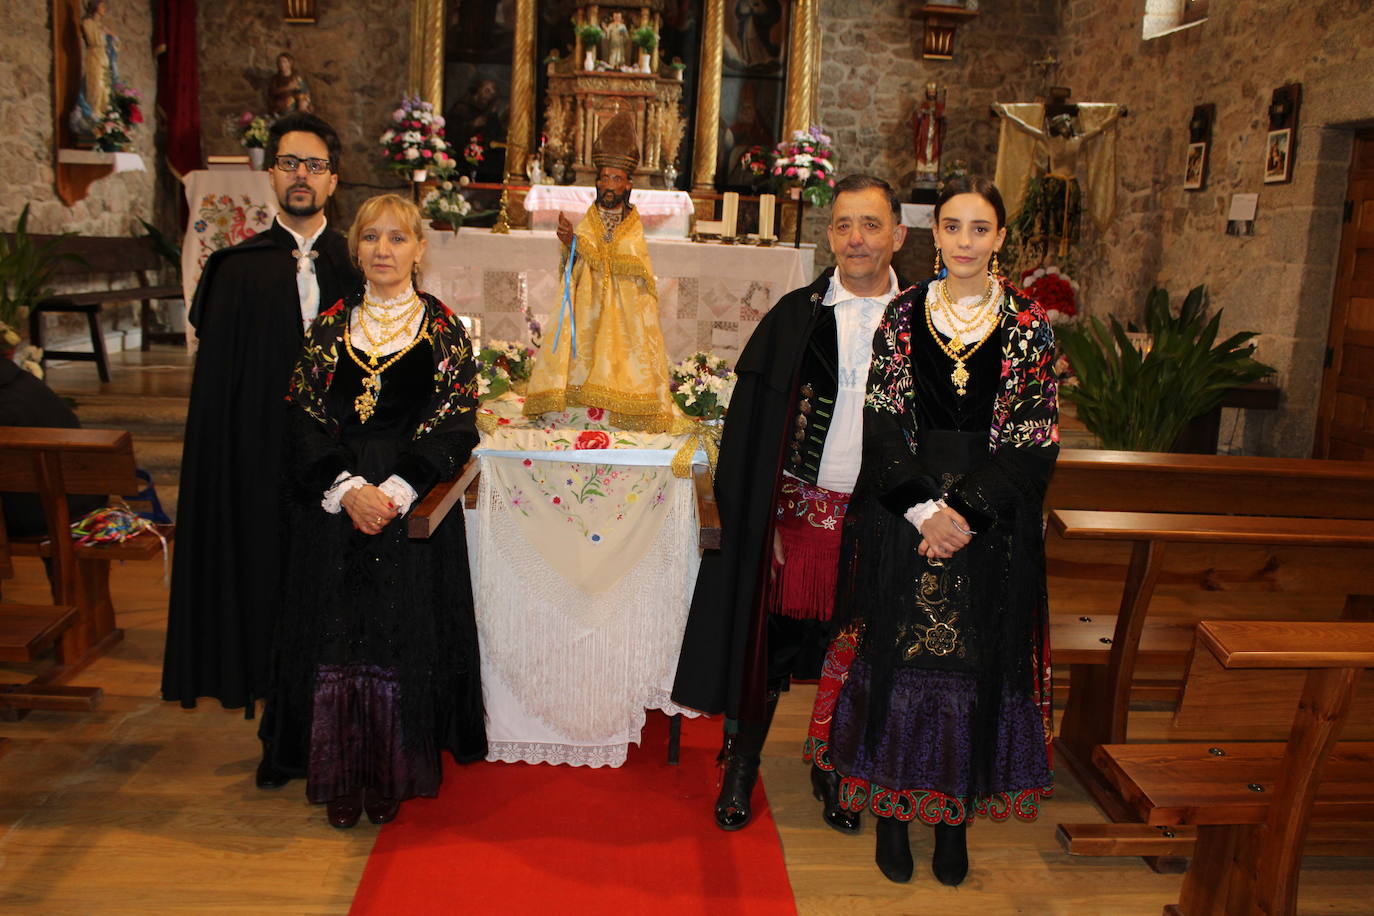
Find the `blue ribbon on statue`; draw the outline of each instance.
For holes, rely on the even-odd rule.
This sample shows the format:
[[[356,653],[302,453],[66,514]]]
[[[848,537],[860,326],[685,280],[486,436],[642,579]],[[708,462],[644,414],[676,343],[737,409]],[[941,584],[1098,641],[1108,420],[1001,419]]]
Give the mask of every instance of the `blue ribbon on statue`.
[[[564,271],[563,284],[563,293],[554,341],[553,350],[557,351],[562,328],[564,314],[567,313],[570,332],[570,349],[572,358],[576,358],[576,343],[575,310],[572,304],[571,281],[571,275],[577,247],[577,237],[574,233]]]

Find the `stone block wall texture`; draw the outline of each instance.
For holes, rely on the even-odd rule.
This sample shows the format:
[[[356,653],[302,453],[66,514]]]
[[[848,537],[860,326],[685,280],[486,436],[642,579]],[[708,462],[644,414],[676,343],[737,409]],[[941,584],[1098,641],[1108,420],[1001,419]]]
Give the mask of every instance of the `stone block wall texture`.
[[[1139,317],[1145,292],[1157,282],[1179,297],[1196,284],[1207,284],[1213,309],[1224,309],[1222,332],[1260,331],[1259,358],[1276,367],[1284,401],[1278,412],[1250,411],[1223,419],[1222,442],[1248,454],[1300,457],[1310,455],[1355,124],[1374,125],[1374,6],[1366,0],[1316,0],[1300,4],[1271,0],[1212,4],[1209,19],[1197,26],[1146,41],[1141,39],[1141,4],[1063,0],[1057,83],[1072,87],[1078,100],[1123,102],[1131,111],[1119,131],[1117,219],[1085,252],[1078,267],[1089,314]],[[1304,84],[1291,184],[1263,184],[1267,110],[1273,88],[1292,81]],[[1217,105],[1206,190],[1184,191],[1181,182],[1192,108],[1208,101]],[[1226,236],[1226,216],[1233,193],[1259,193],[1254,236]]]
[[[115,173],[91,184],[89,196],[69,208],[56,196],[52,83],[52,42],[50,0],[0,3],[0,123],[6,126],[0,137],[0,161],[5,162],[4,193],[0,195],[0,227],[10,231],[26,203],[30,205],[29,231],[44,233],[67,231],[93,235],[129,235],[142,232],[137,218],[154,220],[155,177],[159,164],[154,147],[156,71],[152,50],[152,15],[149,0],[110,0],[105,17],[106,27],[120,42],[118,61],[121,80],[142,94],[145,122],[135,134],[133,151],[141,156],[147,171]]]
[[[289,50],[310,86],[315,112],[336,128],[343,142],[343,159],[335,207],[326,212],[340,229],[345,229],[358,205],[369,196],[387,191],[408,192],[405,185],[381,166],[376,139],[384,130],[406,86],[409,51],[410,3],[393,0],[352,0],[319,4],[319,20],[313,25],[284,24],[280,0],[236,0],[232,3],[198,3],[201,62],[202,140],[205,154],[233,155],[245,152],[237,140],[238,120],[245,110],[260,114],[266,110],[266,91],[280,52]]]

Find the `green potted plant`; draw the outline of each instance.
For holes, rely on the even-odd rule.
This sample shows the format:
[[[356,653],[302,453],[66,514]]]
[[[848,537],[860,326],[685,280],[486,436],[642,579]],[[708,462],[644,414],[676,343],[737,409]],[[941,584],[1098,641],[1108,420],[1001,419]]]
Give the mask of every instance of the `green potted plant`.
[[[1146,299],[1145,328],[1149,343],[1139,347],[1115,316],[1107,326],[1095,318],[1090,323],[1064,327],[1056,331],[1060,348],[1067,357],[1077,381],[1060,388],[1065,398],[1076,406],[1079,418],[1106,449],[1168,451],[1189,421],[1216,408],[1227,390],[1272,374],[1273,368],[1254,360],[1253,332],[1241,332],[1216,343],[1222,311],[1206,321],[1206,286],[1197,286],[1188,293],[1176,318],[1171,312],[1167,290],[1152,288]]]
[[[41,243],[35,242],[26,231],[30,206],[24,205],[13,233],[0,233],[0,357],[11,358],[41,378],[41,351],[30,345],[20,348],[22,336],[20,329],[31,308],[52,293],[48,285],[59,262],[64,260],[81,261],[76,255],[59,251],[62,240],[73,234],[66,233]]]

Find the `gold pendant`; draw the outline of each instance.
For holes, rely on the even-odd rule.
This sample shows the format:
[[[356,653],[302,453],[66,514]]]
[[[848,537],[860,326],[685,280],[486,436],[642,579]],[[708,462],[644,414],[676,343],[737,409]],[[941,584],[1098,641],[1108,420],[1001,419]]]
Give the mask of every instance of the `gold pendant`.
[[[362,381],[363,392],[354,399],[355,408],[360,418],[361,422],[366,423],[374,413],[381,381],[375,376],[369,376]]]
[[[970,376],[964,365],[964,361],[960,358],[955,360],[955,367],[950,377],[952,383],[955,385],[958,395],[963,396],[966,392],[966,385]]]

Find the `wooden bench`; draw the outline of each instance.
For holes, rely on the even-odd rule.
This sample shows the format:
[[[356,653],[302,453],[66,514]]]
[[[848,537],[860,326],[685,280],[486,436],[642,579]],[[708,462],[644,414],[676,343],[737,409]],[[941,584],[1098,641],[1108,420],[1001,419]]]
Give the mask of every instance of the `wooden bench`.
[[[0,490],[37,493],[42,503],[49,533],[70,531],[67,495],[133,494],[143,486],[136,476],[131,435],[126,431],[13,427],[0,427]],[[163,544],[159,537],[146,531],[120,544],[77,546],[70,537],[12,538],[9,546],[14,556],[42,557],[51,560],[50,581],[55,605],[77,607],[76,621],[66,629],[58,643],[58,665],[40,678],[46,684],[62,683],[121,640],[124,632],[117,627],[109,589],[109,567],[112,560],[143,560],[162,556]],[[172,526],[164,526],[160,531],[165,538],[172,537]]]
[[[150,282],[150,274],[166,266],[149,238],[91,237],[71,236],[58,239],[55,252],[73,254],[81,260],[65,259],[58,262],[53,276],[67,282],[108,284],[117,276],[133,274],[137,279],[137,286],[95,289],[57,295],[39,302],[32,310],[29,317],[31,342],[37,346],[43,346],[43,315],[47,313],[80,313],[86,316],[92,344],[92,352],[45,350],[44,359],[59,359],[95,361],[101,381],[109,382],[108,359],[99,320],[100,307],[107,303],[141,302],[139,316],[142,335],[141,349],[147,350],[154,339],[180,342],[182,335],[152,331],[152,305],[155,300],[183,298],[181,285],[156,285]],[[34,242],[40,244],[59,237],[34,235]]]
[[[1264,913],[1276,916],[1294,913],[1300,866],[1310,822],[1343,822],[1367,825],[1374,821],[1374,741],[1341,741],[1361,673],[1374,664],[1374,622],[1210,621],[1199,624],[1199,642],[1226,669],[1305,670],[1300,701],[1288,706],[1290,724],[1287,742],[1104,745],[1095,751],[1095,761],[1142,822],[1158,829],[1185,825],[1195,830],[1196,846],[1177,904],[1164,907],[1165,915]]]
[[[1290,518],[1055,510],[1050,515],[1050,526],[1064,538],[1126,541],[1133,546],[1130,564],[1104,657],[1090,648],[1070,656],[1070,692],[1055,745],[1056,759],[1068,768],[1113,821],[1133,820],[1130,810],[1091,761],[1097,745],[1125,743],[1135,674],[1143,655],[1142,636],[1167,545],[1236,544],[1284,545],[1311,548],[1352,548],[1362,552],[1364,569],[1374,568],[1374,520]],[[1151,660],[1189,654],[1191,622],[1183,617],[1152,627]],[[1349,598],[1345,616],[1360,618],[1369,596]],[[1051,633],[1051,658],[1062,661],[1056,639],[1074,624],[1059,623]],[[1374,580],[1365,584],[1374,592]]]

